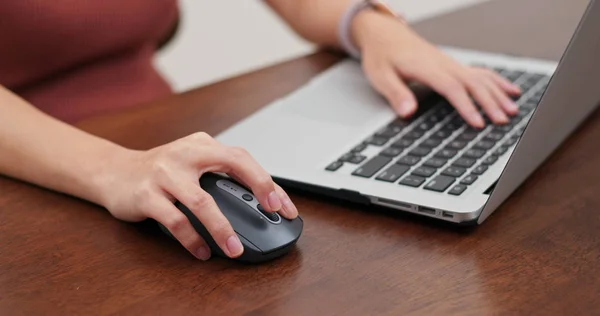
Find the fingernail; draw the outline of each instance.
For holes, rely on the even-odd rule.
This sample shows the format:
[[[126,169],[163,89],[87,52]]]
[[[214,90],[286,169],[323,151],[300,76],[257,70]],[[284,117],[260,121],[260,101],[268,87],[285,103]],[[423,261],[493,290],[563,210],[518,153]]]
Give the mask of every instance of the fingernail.
[[[401,102],[399,106],[399,111],[401,116],[405,117],[410,115],[412,113],[413,107],[413,102],[408,100],[404,100],[406,101]]]
[[[506,104],[506,106],[509,110],[513,112],[517,112],[518,111],[518,107],[517,104],[511,101],[508,101]]]
[[[475,112],[476,113],[471,114],[471,118],[474,123],[476,127],[483,127],[485,126],[485,122],[479,113]]]
[[[291,217],[293,213],[294,214],[297,214],[297,209],[291,200],[288,196],[283,196],[282,198],[283,206],[282,210],[285,210],[285,215],[287,215],[287,217]]]
[[[281,200],[275,191],[274,191],[270,193],[268,197],[268,202],[270,207],[272,211],[278,211],[282,208],[282,204]]]
[[[499,110],[494,110],[494,117],[495,117],[502,123],[506,123],[508,122],[508,118],[505,113]]]
[[[243,247],[238,237],[236,236],[230,236],[226,242],[228,250],[231,256],[236,256],[242,253],[243,251]]]
[[[206,261],[211,258],[211,253],[208,247],[206,246],[201,246],[196,252],[197,257],[202,260],[205,261]]]

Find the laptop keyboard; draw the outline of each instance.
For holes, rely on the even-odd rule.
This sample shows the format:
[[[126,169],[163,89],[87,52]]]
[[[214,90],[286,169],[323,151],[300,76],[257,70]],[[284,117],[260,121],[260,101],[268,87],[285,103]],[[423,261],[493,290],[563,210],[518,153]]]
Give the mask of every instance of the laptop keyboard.
[[[522,97],[516,101],[520,104],[519,114],[510,118],[509,123],[504,125],[493,125],[485,115],[486,128],[478,130],[469,126],[459,115],[448,102],[440,98],[437,104],[407,120],[397,119],[380,128],[376,133],[356,145],[351,151],[346,153],[326,167],[326,171],[335,172],[346,164],[355,165],[353,176],[405,186],[460,196],[502,156],[517,143],[524,131],[527,123],[540,100],[551,78],[545,75],[493,68],[512,82],[520,86],[522,90]],[[371,147],[377,148],[378,154],[368,157],[364,152]]]

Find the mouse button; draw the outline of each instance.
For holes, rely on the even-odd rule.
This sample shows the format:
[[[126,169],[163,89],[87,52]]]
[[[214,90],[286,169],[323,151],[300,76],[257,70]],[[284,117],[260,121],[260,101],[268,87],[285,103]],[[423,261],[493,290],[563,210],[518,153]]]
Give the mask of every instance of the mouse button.
[[[248,205],[234,197],[230,196],[226,193],[221,196],[216,194],[214,198],[219,208],[223,214],[230,222],[234,228],[234,229],[239,226],[249,226],[255,229],[263,229],[266,225],[265,220],[263,220],[258,212]]]
[[[240,240],[244,247],[244,253],[246,253],[248,251],[256,252],[258,253],[262,253],[262,250],[260,249],[246,238],[241,234],[237,232],[236,232]]]
[[[249,239],[259,248],[266,253],[279,249],[286,246],[295,241],[299,238],[302,228],[295,223],[287,223],[283,225],[279,225],[269,224],[265,230],[261,231],[254,231],[253,235],[244,235]],[[291,221],[296,222],[297,220]]]

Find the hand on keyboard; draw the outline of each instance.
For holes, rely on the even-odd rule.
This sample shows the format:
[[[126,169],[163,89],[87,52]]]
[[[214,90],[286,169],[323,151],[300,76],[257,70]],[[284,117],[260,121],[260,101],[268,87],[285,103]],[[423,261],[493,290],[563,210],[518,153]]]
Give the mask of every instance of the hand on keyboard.
[[[384,96],[399,115],[404,118],[411,116],[417,110],[417,100],[406,84],[407,81],[416,81],[428,86],[447,99],[470,125],[480,128],[484,126],[485,122],[476,105],[480,106],[493,123],[504,124],[509,122],[509,117],[518,113],[518,106],[509,98],[520,94],[519,88],[493,71],[487,69],[463,66],[420,37],[404,24],[372,12],[364,11],[355,18],[353,29],[354,40],[361,51],[363,67],[366,75],[376,90]]]

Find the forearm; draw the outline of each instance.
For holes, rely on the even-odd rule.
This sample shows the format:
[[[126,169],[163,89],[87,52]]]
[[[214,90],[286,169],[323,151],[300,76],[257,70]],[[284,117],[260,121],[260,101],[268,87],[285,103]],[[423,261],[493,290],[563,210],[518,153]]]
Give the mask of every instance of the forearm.
[[[353,0],[266,0],[271,7],[276,12],[301,36],[306,39],[317,44],[332,47],[340,47],[337,30],[339,22],[343,14]]]
[[[100,138],[93,136],[52,118],[36,109],[25,101],[4,88],[0,86],[0,173],[54,190],[62,192],[99,204],[103,203],[99,188],[101,177],[107,164],[111,157],[125,151],[123,148]]]

